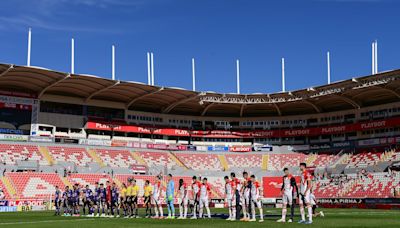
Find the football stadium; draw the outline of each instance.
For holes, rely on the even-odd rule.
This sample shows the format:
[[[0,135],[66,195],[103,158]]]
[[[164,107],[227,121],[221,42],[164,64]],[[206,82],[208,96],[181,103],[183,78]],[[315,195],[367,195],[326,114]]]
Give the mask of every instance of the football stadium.
[[[241,72],[239,59],[233,60],[236,93],[216,92],[196,88],[196,77],[195,58],[191,58],[190,89],[159,85],[155,81],[154,53],[150,51],[141,55],[146,61],[146,82],[137,82],[116,76],[116,47],[112,44],[111,61],[111,77],[75,73],[75,40],[71,38],[68,70],[59,70],[31,64],[31,54],[35,35],[43,29],[51,28],[38,25],[39,31],[35,34],[35,27],[28,28],[26,63],[0,63],[0,226],[25,227],[122,227],[130,226],[148,227],[260,227],[264,226],[285,227],[298,227],[308,225],[319,227],[393,227],[400,225],[400,72],[398,64],[387,70],[378,70],[378,42],[369,40],[368,74],[348,75],[342,80],[331,80],[330,52],[326,53],[325,62],[327,81],[319,85],[287,90],[288,79],[285,74],[285,58],[280,58],[278,79],[282,87],[273,92],[253,93],[241,93]],[[102,3],[101,7],[130,7],[130,1],[71,1],[86,8]],[[7,59],[8,53],[1,52],[0,59]],[[39,0],[40,5],[50,3]],[[300,75],[307,81],[307,75]]]

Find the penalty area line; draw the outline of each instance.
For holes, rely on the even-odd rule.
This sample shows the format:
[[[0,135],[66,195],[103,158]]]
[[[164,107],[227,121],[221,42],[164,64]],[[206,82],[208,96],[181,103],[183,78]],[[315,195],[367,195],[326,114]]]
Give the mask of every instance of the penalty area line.
[[[19,222],[10,222],[0,223],[0,225],[8,225],[31,224],[45,223],[62,222],[68,222],[85,221],[91,221],[96,219],[74,219],[72,220],[49,220],[35,221]]]

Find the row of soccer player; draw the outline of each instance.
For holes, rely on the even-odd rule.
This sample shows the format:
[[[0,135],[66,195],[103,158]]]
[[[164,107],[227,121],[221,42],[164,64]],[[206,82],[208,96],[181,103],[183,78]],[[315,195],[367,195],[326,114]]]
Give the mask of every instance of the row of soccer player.
[[[138,209],[139,187],[134,179],[128,179],[126,184],[122,184],[122,188],[119,190],[115,183],[106,182],[106,186],[97,183],[93,192],[87,185],[86,188],[80,189],[78,184],[74,184],[73,189],[66,188],[63,193],[57,188],[55,196],[56,208],[56,214],[61,214],[61,205],[64,209],[64,215],[80,215],[79,205],[82,205],[82,209],[84,216],[88,208],[88,215],[93,217],[97,209],[97,217],[102,217],[119,216],[122,208],[125,217],[138,217]],[[243,172],[243,181],[239,180],[234,173],[225,177],[225,201],[229,211],[229,216],[227,220],[235,221],[233,220],[256,221],[255,211],[257,206],[259,210],[260,222],[263,222],[263,211],[261,199],[261,187],[254,175],[249,176],[248,172]],[[291,206],[291,218],[287,221],[292,222],[294,213],[295,200],[296,196],[299,200],[301,218],[300,223],[312,223],[312,216],[313,212],[312,205],[311,181],[312,177],[306,169],[306,163],[300,163],[301,177],[300,190],[298,189],[295,178],[290,174],[288,168],[284,169],[285,174],[283,178],[282,191],[283,204],[282,217],[278,222],[286,222],[287,205]],[[202,218],[205,208],[207,218],[211,217],[209,206],[211,190],[206,178],[201,179],[193,176],[191,186],[191,191],[189,191],[189,185],[180,178],[177,194],[180,215],[178,219],[186,219],[188,214],[188,209],[191,209],[192,219]],[[174,206],[175,192],[174,188],[175,184],[170,173],[167,177],[168,182],[165,197],[162,197],[161,188],[162,176],[158,175],[155,182],[152,187],[148,180],[145,181],[143,199],[146,210],[146,217],[163,218],[162,200],[160,199],[165,198],[168,210],[168,214],[167,218],[175,218],[175,210]],[[304,206],[307,208],[309,221],[305,221],[305,213]],[[154,217],[152,211],[152,207],[154,210]]]

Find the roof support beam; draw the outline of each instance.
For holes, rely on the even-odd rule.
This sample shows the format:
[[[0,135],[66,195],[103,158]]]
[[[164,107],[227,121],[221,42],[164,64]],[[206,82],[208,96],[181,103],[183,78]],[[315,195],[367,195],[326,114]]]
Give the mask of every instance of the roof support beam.
[[[246,104],[242,104],[240,110],[240,117],[243,117],[244,107],[245,109]]]
[[[162,87],[157,90],[150,93],[145,93],[141,95],[140,95],[132,100],[126,104],[126,109],[127,109],[133,104],[139,100],[144,98],[148,96],[150,96],[159,92],[165,89],[163,88],[165,87]]]
[[[400,98],[400,94],[396,91],[392,89],[388,88],[385,86],[378,86],[379,88],[384,90],[388,92],[393,94],[394,95],[398,98]]]
[[[273,105],[276,109],[279,116],[282,116],[281,110],[280,110],[279,106],[275,103],[273,103]]]
[[[347,103],[351,104],[355,109],[359,109],[361,108],[359,104],[355,101],[349,98],[344,96],[344,95],[341,96],[334,94],[331,95],[346,102]]]
[[[117,81],[113,84],[102,89],[96,91],[91,94],[85,99],[85,103],[86,103],[90,100],[95,96],[107,90],[116,86],[120,84],[120,81],[119,80]]]
[[[14,68],[14,65],[10,65],[7,69],[8,70],[6,70],[0,74],[0,77],[5,76],[8,72]]]
[[[46,91],[49,91],[47,90],[57,85],[67,79],[72,75],[68,74],[66,75],[64,75],[66,76],[50,84],[46,87],[43,89],[42,90],[38,96],[39,99],[43,96]]]
[[[207,112],[209,109],[210,108],[216,103],[211,103],[207,105],[203,110],[201,114],[201,116],[204,116]]]
[[[200,94],[196,94],[194,95],[181,100],[174,102],[171,104],[161,112],[166,114],[168,113],[172,110],[177,106],[184,103],[189,101],[195,99],[200,96]]]
[[[320,113],[321,111],[316,105],[311,102],[307,100],[302,100],[307,104],[308,104],[314,108],[317,113]]]

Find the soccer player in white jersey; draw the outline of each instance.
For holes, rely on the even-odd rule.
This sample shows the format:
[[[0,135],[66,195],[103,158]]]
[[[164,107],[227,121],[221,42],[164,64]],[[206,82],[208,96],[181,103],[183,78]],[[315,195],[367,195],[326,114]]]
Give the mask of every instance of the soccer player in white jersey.
[[[310,196],[312,208],[313,214],[314,217],[321,216],[319,217],[324,217],[324,215],[323,211],[317,212],[316,210],[318,206],[317,205],[317,201],[315,195],[311,192]]]
[[[288,168],[284,168],[284,170],[283,170],[285,174],[283,177],[283,181],[281,189],[282,195],[283,204],[282,209],[282,218],[277,221],[278,222],[286,222],[287,206],[289,204],[291,208],[291,216],[288,222],[293,222],[294,212],[294,208],[293,201],[294,191],[298,192],[296,181],[294,177],[290,173]]]
[[[236,208],[236,213],[235,217],[237,221],[238,220],[240,219],[240,213],[241,209],[240,202],[240,197],[241,199],[240,193],[241,187],[242,185],[240,181],[236,176],[234,172],[233,172],[229,175],[231,176],[231,180],[235,183],[236,187],[235,194],[235,204],[234,204]]]
[[[236,219],[236,204],[235,206],[236,198],[236,193],[235,195],[236,189],[236,184],[235,182],[230,180],[228,176],[226,176],[224,177],[225,183],[225,196],[226,204],[228,208],[229,212],[229,217],[225,220],[231,221],[235,221]]]
[[[240,190],[241,194],[243,214],[244,217],[240,220],[243,221],[249,221],[250,217],[250,207],[251,201],[250,203],[250,198],[251,180],[247,172],[243,172],[243,180],[242,185]]]
[[[312,224],[313,215],[312,211],[311,200],[311,196],[312,178],[310,174],[306,169],[306,163],[300,163],[301,179],[300,187],[299,204],[300,208],[301,220],[297,223]],[[308,221],[306,221],[305,214],[304,205],[306,206],[308,213]]]
[[[264,221],[263,216],[263,211],[261,199],[262,191],[260,183],[256,180],[255,175],[251,175],[250,180],[251,180],[250,193],[250,199],[251,199],[249,211],[250,209],[253,217],[248,221],[253,222],[257,221],[256,220],[255,215],[255,206],[256,208],[256,205],[259,210],[260,219],[259,222],[263,222]]]
[[[183,179],[180,179],[179,182],[178,195],[179,203],[179,207],[180,217],[179,215],[178,219],[185,219],[187,218],[188,206],[188,200],[189,202],[188,195],[187,186]]]
[[[159,219],[158,218],[162,219],[163,217],[163,211],[160,197],[161,195],[161,181],[162,177],[160,175],[156,177],[156,182],[155,182],[153,191],[152,202],[154,207],[155,215],[153,218]]]
[[[210,186],[207,182],[207,178],[203,178],[203,180],[200,189],[200,205],[199,214],[199,218],[202,218],[203,214],[203,208],[205,207],[206,209],[208,218],[211,218],[211,215],[209,207],[209,197],[211,194],[211,190]]]
[[[197,177],[195,176],[193,176],[192,181],[192,191],[193,209],[193,217],[192,215],[191,219],[197,219],[197,213],[196,215],[197,207],[199,204],[200,192],[201,182],[197,180]]]

